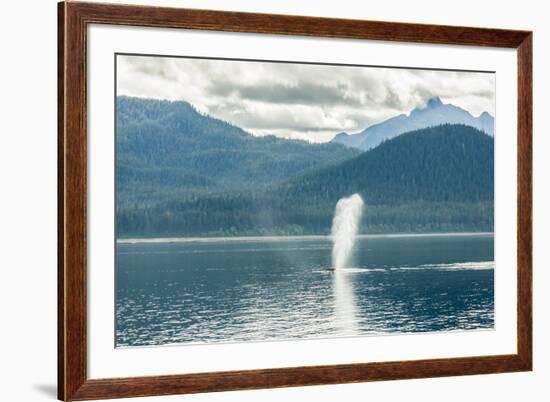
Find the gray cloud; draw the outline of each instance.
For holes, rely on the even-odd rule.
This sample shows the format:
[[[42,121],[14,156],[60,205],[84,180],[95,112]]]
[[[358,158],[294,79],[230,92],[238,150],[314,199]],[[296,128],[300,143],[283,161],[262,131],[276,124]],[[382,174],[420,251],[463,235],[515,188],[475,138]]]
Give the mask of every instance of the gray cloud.
[[[318,142],[329,141],[338,131],[358,132],[370,125],[401,113],[407,113],[415,107],[422,105],[432,96],[440,96],[444,101],[461,107],[476,115],[486,110],[494,115],[495,89],[494,74],[462,72],[300,64],[135,56],[117,56],[117,93],[133,96],[187,101],[202,111],[240,126],[256,135],[272,134],[292,138],[304,138]]]
[[[332,86],[307,82],[302,82],[291,86],[278,84],[272,85],[266,84],[262,84],[251,86],[245,86],[234,89],[239,96],[246,99],[272,103],[313,105],[332,105],[339,102],[357,106],[361,104],[360,99],[354,94],[347,91],[347,87],[343,84],[339,84]]]

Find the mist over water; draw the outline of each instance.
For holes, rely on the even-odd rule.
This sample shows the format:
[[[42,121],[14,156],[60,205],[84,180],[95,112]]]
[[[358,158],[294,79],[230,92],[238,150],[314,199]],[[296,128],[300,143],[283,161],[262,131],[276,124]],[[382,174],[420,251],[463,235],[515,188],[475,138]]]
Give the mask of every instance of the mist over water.
[[[364,206],[363,200],[359,194],[354,194],[349,197],[342,198],[338,201],[335,209],[335,213],[332,224],[331,235],[333,243],[332,258],[332,268],[337,269],[345,268],[348,265],[359,228]]]

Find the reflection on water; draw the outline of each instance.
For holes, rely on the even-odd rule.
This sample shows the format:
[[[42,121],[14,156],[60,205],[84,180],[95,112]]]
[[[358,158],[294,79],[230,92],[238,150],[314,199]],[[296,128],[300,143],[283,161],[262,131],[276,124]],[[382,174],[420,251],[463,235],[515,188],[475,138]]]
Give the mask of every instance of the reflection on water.
[[[184,343],[231,342],[456,330],[494,328],[494,288],[493,235],[480,234],[456,236],[375,236],[358,238],[354,252],[354,267],[330,272],[332,243],[329,238],[239,239],[214,239],[166,243],[156,242],[142,242],[117,244],[116,297],[116,346],[136,346]]]
[[[357,309],[354,291],[351,285],[348,272],[344,269],[334,271],[333,276],[334,298],[334,316],[335,326],[339,334],[343,336],[351,336],[358,335],[359,333],[357,325]]]

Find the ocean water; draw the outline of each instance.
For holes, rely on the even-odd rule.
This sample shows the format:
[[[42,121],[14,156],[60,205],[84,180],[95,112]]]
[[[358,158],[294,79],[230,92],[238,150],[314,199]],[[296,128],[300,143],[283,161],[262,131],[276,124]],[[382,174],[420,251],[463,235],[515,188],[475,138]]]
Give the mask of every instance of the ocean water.
[[[329,237],[174,239],[125,240],[117,242],[116,297],[116,347],[148,346],[187,343],[237,342],[467,330],[494,329],[494,262],[492,234],[450,234],[445,235],[424,235],[360,236],[355,245],[352,261],[346,269],[330,272],[332,243]]]

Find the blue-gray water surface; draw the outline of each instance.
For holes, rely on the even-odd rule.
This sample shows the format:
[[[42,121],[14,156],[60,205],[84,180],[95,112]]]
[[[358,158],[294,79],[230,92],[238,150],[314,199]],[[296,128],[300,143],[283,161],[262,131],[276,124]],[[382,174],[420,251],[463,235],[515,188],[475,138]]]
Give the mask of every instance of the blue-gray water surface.
[[[350,268],[330,272],[332,243],[328,237],[181,239],[177,241],[126,241],[117,243],[116,296],[116,347],[163,345],[167,344],[256,341],[307,338],[482,329],[494,328],[494,262],[492,234],[447,235],[362,236],[357,239]]]

